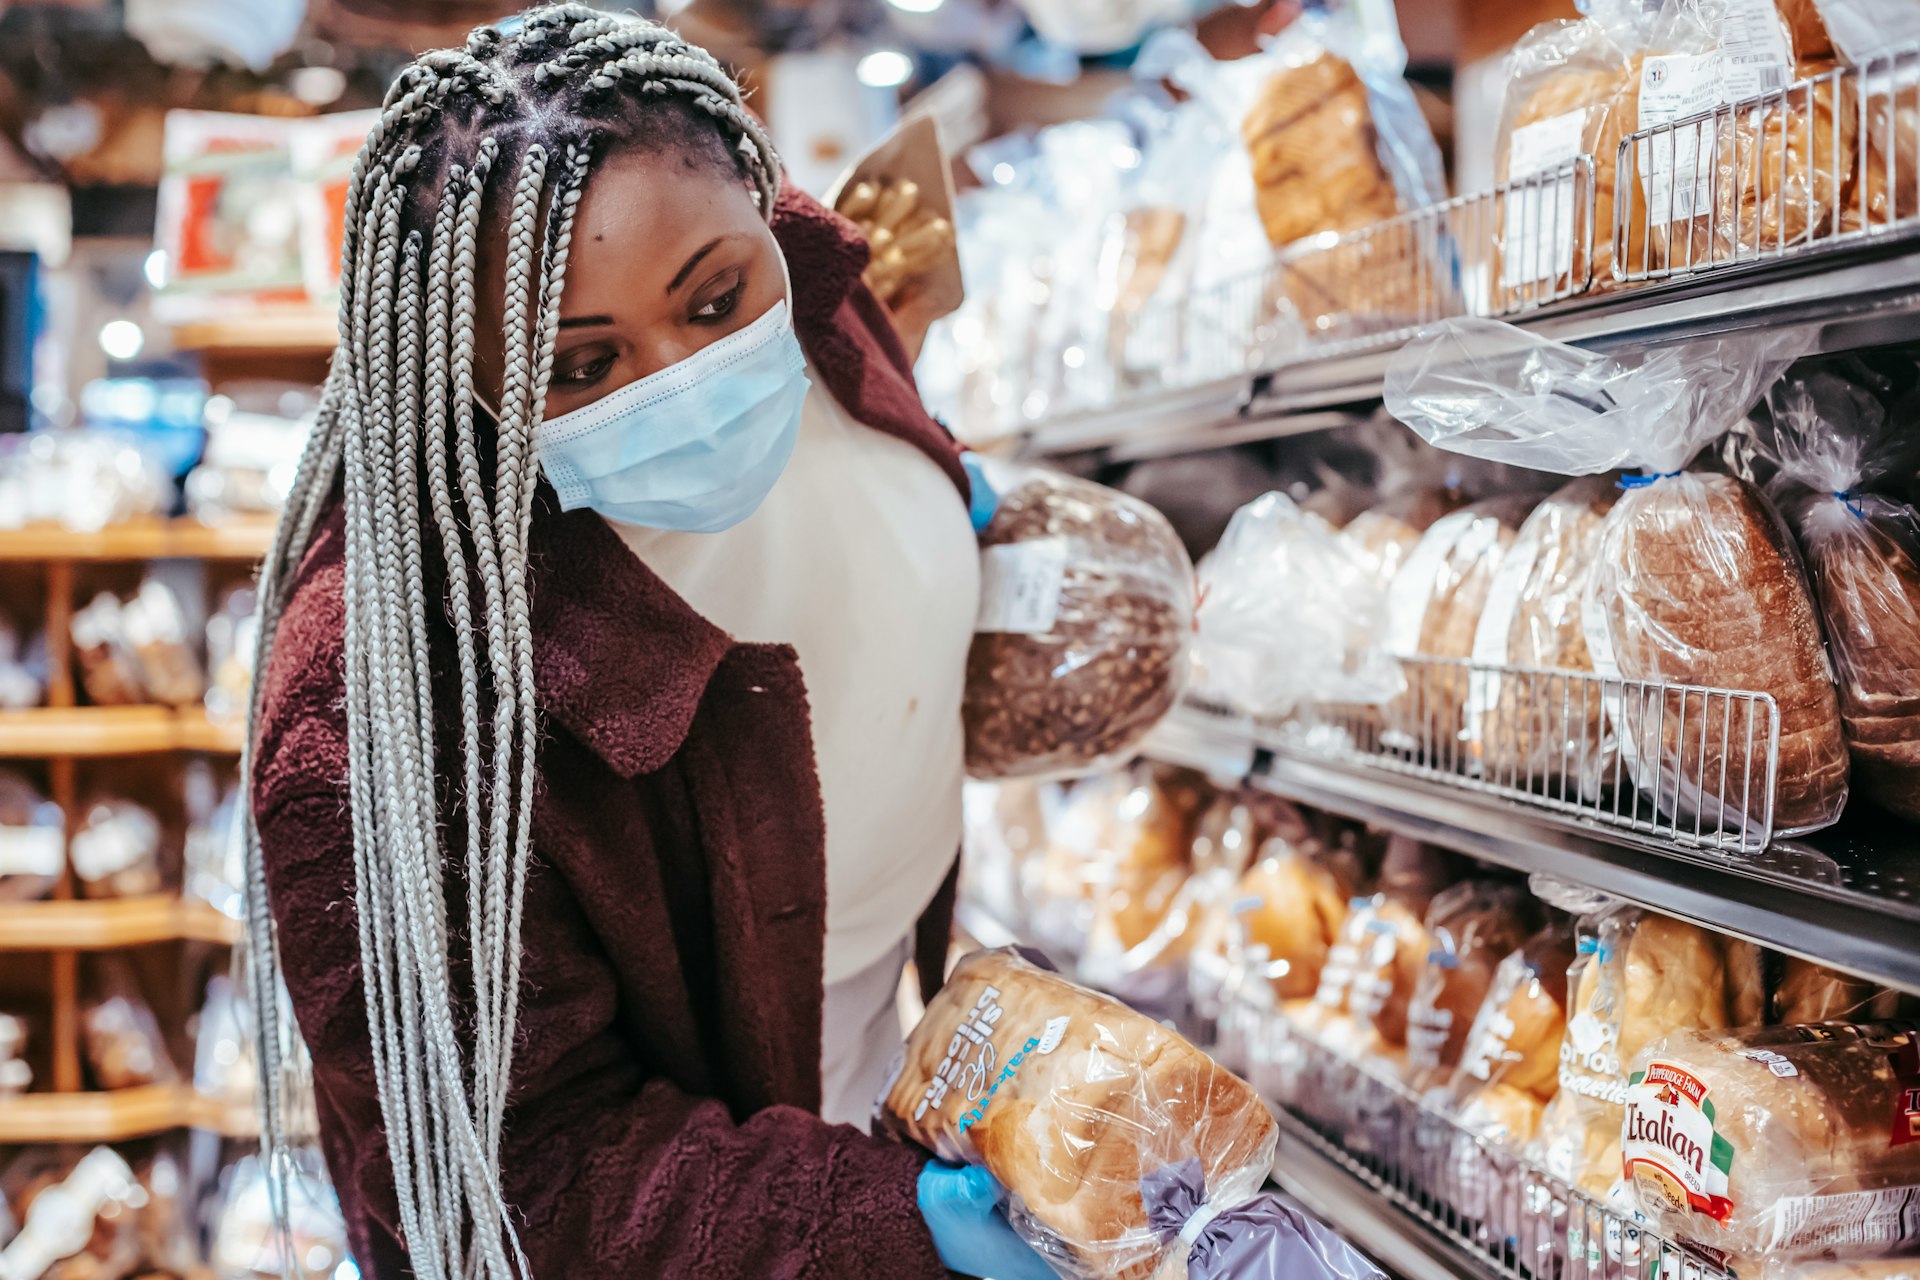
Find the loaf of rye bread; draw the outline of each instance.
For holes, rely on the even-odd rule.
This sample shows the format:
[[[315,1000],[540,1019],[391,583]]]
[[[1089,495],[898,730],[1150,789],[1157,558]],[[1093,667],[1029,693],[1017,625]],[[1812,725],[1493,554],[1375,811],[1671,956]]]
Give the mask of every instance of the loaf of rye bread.
[[[1010,1193],[1009,1219],[1061,1274],[1081,1280],[1147,1280],[1163,1262],[1170,1242],[1149,1229],[1140,1187],[1142,1176],[1185,1161],[1197,1161],[1211,1200],[1234,1202],[1257,1192],[1270,1170],[1277,1133],[1272,1117],[1254,1090],[1176,1033],[1129,1008],[1031,964],[1011,950],[977,952],[962,959],[906,1044],[903,1066],[883,1101],[885,1125],[948,1160],[985,1166]]]
[[[1837,820],[1847,795],[1848,759],[1837,700],[1810,592],[1776,512],[1754,487],[1727,475],[1685,472],[1623,493],[1606,520],[1586,603],[1586,635],[1604,675],[1609,664],[1621,678],[1770,694],[1779,708],[1778,767],[1772,815],[1775,831],[1816,828]],[[1642,786],[1652,786],[1658,760],[1659,802],[1671,811],[1758,818],[1767,784],[1767,721],[1760,703],[1671,693],[1642,698],[1630,687],[1621,701],[1616,732]]]
[[[1910,821],[1920,822],[1920,563],[1911,528],[1911,508],[1884,510],[1876,503],[1874,518],[1863,518],[1856,503],[1822,497],[1799,524],[1813,580],[1834,653],[1840,704],[1857,787],[1876,804]]]

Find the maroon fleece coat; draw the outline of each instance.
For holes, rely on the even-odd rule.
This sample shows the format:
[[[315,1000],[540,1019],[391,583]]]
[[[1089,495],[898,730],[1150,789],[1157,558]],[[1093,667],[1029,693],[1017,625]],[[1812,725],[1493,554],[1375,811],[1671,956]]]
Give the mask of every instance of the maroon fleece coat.
[[[906,1279],[946,1276],[915,1204],[921,1153],[819,1119],[825,884],[824,825],[801,670],[790,646],[735,643],[644,567],[591,510],[560,514],[545,490],[530,544],[536,685],[542,721],[518,1036],[502,1164],[505,1187],[534,1276]],[[375,1085],[355,924],[343,688],[343,528],[337,507],[301,565],[267,673],[252,792],[288,986],[313,1059],[322,1142],[363,1274],[374,1280],[410,1275]],[[851,226],[799,193],[783,194],[772,226],[791,266],[797,331],[814,367],[856,419],[924,448],[966,493],[954,443],[921,406],[905,354],[880,305],[859,280],[868,252]],[[922,972],[939,975],[951,916],[951,877],[920,929]],[[458,914],[465,895],[450,878],[449,904]],[[449,810],[450,839],[465,828]]]

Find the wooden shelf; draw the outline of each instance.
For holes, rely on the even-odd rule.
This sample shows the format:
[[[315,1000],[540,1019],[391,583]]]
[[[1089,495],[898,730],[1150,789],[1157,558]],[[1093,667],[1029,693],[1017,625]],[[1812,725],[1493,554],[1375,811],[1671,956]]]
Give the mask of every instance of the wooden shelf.
[[[337,344],[337,315],[332,311],[290,309],[179,325],[172,330],[173,346],[184,351],[217,352],[268,352],[324,356],[331,353]]]
[[[135,561],[166,558],[190,558],[238,561],[261,561],[271,548],[275,522],[270,518],[251,517],[209,526],[193,520],[137,520],[86,533],[47,523],[0,531],[0,561]]]
[[[30,1093],[0,1100],[0,1146],[31,1143],[92,1143],[120,1141],[181,1128],[205,1128],[232,1138],[250,1136],[258,1131],[250,1107],[231,1106],[218,1099],[203,1097],[188,1084],[157,1084],[119,1090],[70,1093]]]
[[[240,940],[242,924],[206,903],[166,894],[131,898],[92,900],[58,900],[0,903],[0,951],[103,950],[176,940],[199,941],[230,945]]]
[[[40,708],[0,713],[0,757],[23,758],[122,756],[184,751],[238,754],[244,742],[244,727],[240,723],[212,722],[204,711],[153,706]]]

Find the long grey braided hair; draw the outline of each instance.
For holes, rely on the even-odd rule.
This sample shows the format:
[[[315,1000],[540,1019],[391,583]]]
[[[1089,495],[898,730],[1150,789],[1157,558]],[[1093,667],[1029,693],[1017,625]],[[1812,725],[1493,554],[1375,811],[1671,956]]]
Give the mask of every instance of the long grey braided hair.
[[[528,1272],[502,1192],[500,1156],[518,1013],[521,911],[529,864],[537,734],[527,551],[538,474],[531,433],[543,417],[575,213],[594,158],[620,145],[703,153],[738,174],[770,218],[779,180],[773,148],[730,77],[709,55],[652,22],[561,4],[471,33],[464,48],[427,53],[398,76],[355,164],[346,201],[338,344],[315,426],[262,574],[254,721],[293,576],[338,485],[345,511],[345,673],[350,805],[360,954],[378,1090],[407,1248],[422,1280],[508,1279]],[[262,850],[250,799],[243,806],[251,1002],[256,1014],[267,1164],[278,1171],[286,1156],[283,1013]],[[476,422],[476,343],[481,236],[505,232],[499,409]],[[439,778],[449,778],[450,822],[464,824],[464,888],[472,986],[454,990]],[[429,653],[434,633],[451,628],[458,689],[436,690]],[[459,763],[436,761],[436,716],[458,723]],[[468,1035],[455,1025],[455,1000],[472,1006]]]

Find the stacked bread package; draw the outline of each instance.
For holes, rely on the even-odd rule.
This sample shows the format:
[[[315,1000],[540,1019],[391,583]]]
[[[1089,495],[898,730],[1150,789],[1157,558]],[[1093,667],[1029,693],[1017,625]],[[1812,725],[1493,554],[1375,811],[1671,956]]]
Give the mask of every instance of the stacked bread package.
[[[1497,968],[1514,953],[1537,923],[1534,902],[1521,885],[1501,881],[1469,880],[1448,888],[1430,903],[1424,923],[1431,944],[1426,964],[1415,984],[1408,1009],[1406,1079],[1410,1086],[1423,1092],[1445,1082],[1462,1059],[1473,1022],[1493,987]]]
[[[1060,1274],[1078,1280],[1141,1280],[1229,1274],[1200,1266],[1202,1258],[1224,1251],[1274,1253],[1294,1248],[1301,1226],[1286,1201],[1258,1194],[1272,1164],[1277,1134],[1271,1115],[1251,1088],[1178,1035],[1153,1020],[1005,951],[977,952],[961,960],[907,1042],[901,1066],[881,1101],[881,1123],[949,1161],[984,1166],[1009,1191],[1008,1217],[1021,1236]],[[1334,1275],[1375,1275],[1356,1260],[1351,1271],[1329,1266]]]
[[[1158,1012],[1167,1011],[1171,990],[1160,990],[1170,979],[1154,961],[1172,960],[1186,943],[1189,918],[1190,853],[1201,809],[1208,795],[1199,777],[1177,770],[1141,768],[1120,799],[1094,897],[1094,909],[1079,969],[1087,980]]]
[[[1666,0],[1642,67],[1638,111],[1640,128],[1665,124],[1723,104],[1743,104],[1700,127],[1686,127],[1642,144],[1636,158],[1641,190],[1651,213],[1654,251],[1660,265],[1682,268],[1774,251],[1842,230],[1841,207],[1857,159],[1858,105],[1829,72],[1835,65],[1818,16],[1798,0],[1790,0],[1791,16],[1770,0]]]
[[[1876,804],[1910,821],[1920,821],[1920,513],[1905,503],[1860,490],[1891,469],[1884,411],[1873,395],[1826,372],[1785,380],[1771,396],[1771,422],[1759,438],[1779,470],[1771,487],[1798,536],[1826,628],[1855,785]]]
[[[1430,442],[1453,451],[1577,476],[1639,466],[1603,521],[1582,605],[1582,626],[1595,673],[1608,679],[1607,715],[1628,779],[1675,821],[1727,829],[1756,844],[1765,833],[1814,829],[1837,820],[1847,794],[1848,765],[1838,706],[1813,600],[1790,537],[1769,502],[1755,487],[1728,475],[1682,470],[1697,453],[1743,419],[1763,391],[1803,348],[1804,337],[1792,332],[1743,335],[1655,349],[1633,357],[1605,356],[1546,341],[1492,320],[1453,320],[1434,327],[1398,352],[1385,379],[1388,408]]]
[[[1920,1042],[1908,1024],[1827,1024],[1730,1030],[1679,1030],[1635,1055],[1622,1123],[1623,1164],[1639,1211],[1658,1233],[1712,1250],[1744,1275],[1764,1260],[1875,1255],[1911,1249],[1920,1239],[1920,1227],[1911,1208],[1920,1191]]]
[[[1596,291],[1613,286],[1616,166],[1621,141],[1638,127],[1639,57],[1647,36],[1644,5],[1628,0],[1599,0],[1582,19],[1544,23],[1531,30],[1512,47],[1504,64],[1505,92],[1495,152],[1496,181],[1514,184],[1498,208],[1496,305],[1508,310],[1553,298],[1590,282]],[[1628,223],[1627,262],[1632,265],[1645,244],[1642,211],[1637,205]],[[1585,235],[1588,206],[1586,180],[1572,168],[1582,156],[1590,157],[1592,240]]]
[[[1469,674],[1464,665],[1446,661],[1471,658],[1475,635],[1504,556],[1536,500],[1533,495],[1506,495],[1474,503],[1434,522],[1400,568],[1388,592],[1384,644],[1388,652],[1417,660],[1407,665],[1408,692],[1395,703],[1388,716],[1389,726],[1448,763],[1464,757]]]
[[[986,778],[1086,772],[1127,756],[1176,701],[1186,676],[1194,597],[1193,569],[1184,548],[1163,517],[1141,502],[1089,481],[1033,470],[997,467],[991,479],[1001,499],[982,540],[981,606],[968,659],[963,711],[969,773]]]
[[[1597,794],[1612,763],[1600,692],[1592,683],[1537,672],[1592,672],[1582,619],[1582,602],[1596,564],[1602,524],[1620,492],[1610,475],[1576,478],[1541,502],[1527,518],[1496,572],[1472,644],[1474,663],[1528,669],[1505,674],[1477,669],[1471,676],[1468,732],[1476,767],[1489,780],[1513,786],[1542,786],[1564,797]]]

